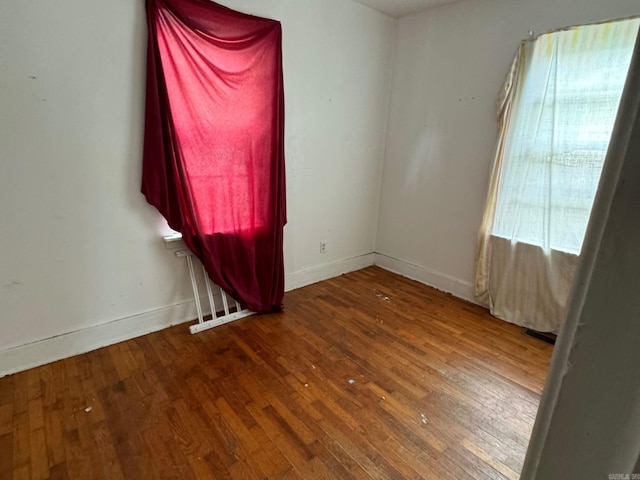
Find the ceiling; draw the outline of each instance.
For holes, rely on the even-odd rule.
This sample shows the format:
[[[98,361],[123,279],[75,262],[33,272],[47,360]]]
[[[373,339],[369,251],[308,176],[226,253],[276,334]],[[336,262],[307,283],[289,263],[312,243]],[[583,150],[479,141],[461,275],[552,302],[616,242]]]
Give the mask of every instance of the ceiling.
[[[392,17],[398,18],[407,15],[419,12],[425,9],[456,2],[461,0],[355,0],[356,2],[370,7]]]

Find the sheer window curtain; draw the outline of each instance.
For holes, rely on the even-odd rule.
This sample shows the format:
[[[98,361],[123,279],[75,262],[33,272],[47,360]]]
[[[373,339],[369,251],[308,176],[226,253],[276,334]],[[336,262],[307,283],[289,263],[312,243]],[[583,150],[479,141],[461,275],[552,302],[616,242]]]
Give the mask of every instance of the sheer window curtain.
[[[491,309],[492,314],[507,321],[540,331],[555,332],[559,330],[611,134],[637,34],[640,20],[634,19],[579,27],[543,35],[534,40],[522,42],[509,72],[498,102],[499,135],[484,216],[480,232],[476,257],[475,297]]]

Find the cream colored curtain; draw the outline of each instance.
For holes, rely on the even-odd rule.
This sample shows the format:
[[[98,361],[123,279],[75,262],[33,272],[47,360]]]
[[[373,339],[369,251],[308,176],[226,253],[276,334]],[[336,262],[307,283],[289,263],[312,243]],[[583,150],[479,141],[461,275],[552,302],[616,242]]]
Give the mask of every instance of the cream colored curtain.
[[[543,35],[534,40],[522,42],[498,99],[498,118],[500,129],[487,201],[477,247],[475,290],[476,299],[490,308],[492,314],[507,321],[540,331],[555,332],[559,330],[613,126],[638,30],[639,20],[635,19],[578,27]]]

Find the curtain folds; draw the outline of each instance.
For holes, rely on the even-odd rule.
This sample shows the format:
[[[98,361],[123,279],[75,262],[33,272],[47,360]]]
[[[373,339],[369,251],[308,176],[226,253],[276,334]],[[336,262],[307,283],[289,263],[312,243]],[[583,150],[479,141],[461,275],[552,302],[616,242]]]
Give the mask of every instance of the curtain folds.
[[[485,233],[492,231],[496,207],[497,194],[504,153],[504,146],[512,108],[515,89],[519,79],[521,67],[524,56],[522,50],[526,45],[522,43],[516,56],[515,56],[497,100],[497,117],[499,132],[490,180],[489,191],[486,203],[476,250],[476,273],[474,287],[474,292],[476,299],[486,306],[490,306],[489,289],[489,272],[491,248],[490,235]]]
[[[284,291],[283,230],[286,220],[284,153],[284,98],[281,44],[281,27],[279,22],[239,13],[206,0],[146,0],[148,32],[146,106],[142,182],[142,191],[149,203],[157,208],[174,230],[181,232],[184,242],[202,262],[212,280],[245,307],[258,313],[281,309]]]
[[[489,308],[493,315],[513,323],[544,332],[557,332],[560,327],[614,123],[640,21],[635,19],[578,27],[543,35],[534,40],[522,42],[498,99],[499,133],[487,200],[476,253],[475,297]]]

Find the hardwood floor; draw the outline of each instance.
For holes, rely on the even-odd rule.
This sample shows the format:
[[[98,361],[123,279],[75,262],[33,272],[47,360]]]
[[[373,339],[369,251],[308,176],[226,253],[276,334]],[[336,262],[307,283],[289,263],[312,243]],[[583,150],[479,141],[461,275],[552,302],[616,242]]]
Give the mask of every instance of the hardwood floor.
[[[351,479],[518,479],[553,347],[523,334],[521,329],[490,317],[484,309],[374,267],[287,293],[285,313],[252,317],[192,336],[183,325],[0,379],[0,479],[9,479]]]

